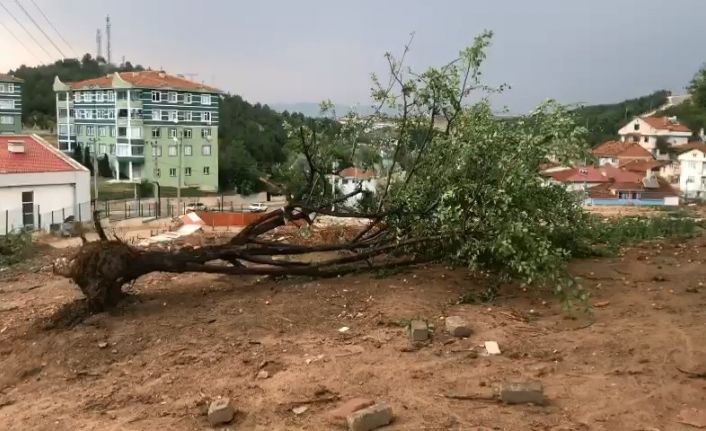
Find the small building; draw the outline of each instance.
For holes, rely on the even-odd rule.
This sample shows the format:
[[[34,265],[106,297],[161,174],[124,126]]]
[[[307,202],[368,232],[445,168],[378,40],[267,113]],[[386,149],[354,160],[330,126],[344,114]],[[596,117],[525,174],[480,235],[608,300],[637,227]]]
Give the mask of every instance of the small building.
[[[637,117],[621,128],[618,133],[623,141],[639,143],[644,149],[649,151],[656,156],[660,156],[657,150],[657,140],[660,138],[664,139],[670,146],[679,146],[687,144],[693,132],[685,125],[679,122],[676,117],[656,116],[645,116],[643,117]]]
[[[698,142],[685,145],[679,148],[678,157],[680,167],[679,186],[681,193],[688,198],[702,198],[706,197],[706,145],[702,142]]]
[[[359,188],[372,193],[376,192],[378,184],[378,177],[375,171],[371,170],[365,170],[354,167],[349,167],[339,172],[338,175],[333,177],[334,186],[344,195],[352,193]],[[348,206],[354,206],[362,197],[362,193],[348,199],[345,203]]]
[[[83,166],[36,135],[0,135],[0,234],[24,228],[48,230],[52,224],[62,223],[68,216],[74,216],[76,220],[83,221],[91,220],[90,172]]]
[[[660,177],[653,176],[651,177],[646,177],[638,181],[618,181],[602,184],[589,190],[585,204],[589,205],[615,205],[678,206],[679,202],[678,192],[672,188],[668,182]]]
[[[592,152],[597,159],[599,166],[611,165],[617,167],[625,163],[635,161],[648,161],[654,159],[652,153],[644,148],[639,143],[628,141],[608,141],[594,148]]]
[[[0,134],[17,134],[21,132],[22,128],[22,88],[23,80],[7,74],[0,73]]]

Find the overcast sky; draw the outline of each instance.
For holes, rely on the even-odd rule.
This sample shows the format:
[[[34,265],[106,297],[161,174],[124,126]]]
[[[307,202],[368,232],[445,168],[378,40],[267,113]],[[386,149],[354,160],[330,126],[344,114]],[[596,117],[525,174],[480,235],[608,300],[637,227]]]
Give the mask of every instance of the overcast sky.
[[[130,61],[176,73],[196,73],[198,79],[243,96],[251,102],[274,103],[316,102],[327,98],[343,104],[368,103],[369,73],[385,71],[385,51],[399,52],[411,31],[416,34],[410,57],[412,67],[442,64],[451,59],[483,29],[494,30],[495,36],[485,68],[487,84],[507,83],[513,88],[493,101],[498,108],[506,105],[513,112],[524,112],[548,97],[567,103],[593,103],[617,101],[665,88],[680,93],[706,58],[705,28],[706,0],[498,0],[494,1],[368,0],[347,1],[323,0],[238,1],[234,0],[34,0],[78,53],[95,53],[95,28],[104,28],[106,14],[111,16],[113,61],[118,63],[123,56]],[[68,55],[70,50],[63,44],[29,0],[1,0],[56,60],[60,56],[15,3],[20,3]],[[38,62],[0,24],[0,71]],[[6,24],[40,60],[49,61],[48,57],[1,7],[0,22]]]

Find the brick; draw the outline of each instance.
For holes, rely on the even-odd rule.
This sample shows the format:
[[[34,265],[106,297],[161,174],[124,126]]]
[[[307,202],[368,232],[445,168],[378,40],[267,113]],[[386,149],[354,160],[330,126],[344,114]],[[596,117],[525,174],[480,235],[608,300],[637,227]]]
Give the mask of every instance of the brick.
[[[352,415],[355,412],[370,406],[374,404],[374,400],[359,397],[350,399],[338,405],[335,409],[331,410],[325,414],[325,418],[331,423],[334,424],[345,425],[348,416]]]
[[[501,387],[500,394],[501,401],[508,404],[521,404],[530,403],[538,405],[542,405],[545,401],[543,391],[543,386],[540,380],[530,380],[529,381],[504,383]]]
[[[223,398],[214,401],[210,404],[208,412],[208,420],[212,427],[213,426],[224,423],[227,423],[233,420],[235,413],[235,411],[231,403],[229,398]]]
[[[455,337],[469,337],[472,331],[469,325],[466,320],[459,316],[450,316],[445,319],[446,330],[450,333],[449,334]]]
[[[388,404],[383,402],[357,411],[347,417],[347,421],[349,431],[370,431],[389,424],[393,421],[393,417],[391,408]]]
[[[419,342],[428,340],[429,336],[429,330],[426,322],[419,320],[411,320],[409,328],[409,334],[411,342]]]

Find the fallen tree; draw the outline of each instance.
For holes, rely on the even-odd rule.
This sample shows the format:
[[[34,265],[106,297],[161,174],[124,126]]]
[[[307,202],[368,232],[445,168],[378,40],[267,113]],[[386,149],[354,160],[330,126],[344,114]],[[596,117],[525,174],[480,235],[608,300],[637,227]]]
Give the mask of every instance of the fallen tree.
[[[373,76],[376,115],[362,118],[350,113],[341,128],[311,120],[304,126],[289,129],[288,160],[277,177],[269,181],[288,197],[284,208],[265,214],[225,244],[172,251],[139,249],[106,237],[99,223],[95,225],[102,240],[85,244],[73,259],[56,268],[56,272],[71,278],[87,296],[89,309],[96,312],[116,305],[123,296],[122,287],[143,275],[154,271],[218,273],[236,275],[289,275],[323,277],[437,260],[495,272],[502,278],[517,278],[528,284],[553,284],[559,292],[567,279],[563,270],[585,218],[575,198],[560,186],[545,183],[538,174],[540,165],[550,159],[562,161],[586,157],[585,130],[575,124],[568,110],[551,102],[523,117],[505,118],[495,115],[483,95],[504,90],[480,84],[480,68],[492,35],[486,32],[449,64],[417,74],[405,68],[409,44],[398,59],[387,53],[389,76],[385,83]],[[355,162],[362,135],[369,135],[373,123],[383,120],[395,126],[365,143],[367,151],[382,154],[383,161],[376,168],[382,173],[373,205],[368,202],[365,208],[349,203],[363,193],[362,186],[345,195],[331,183],[341,170]],[[267,236],[291,222],[312,224],[319,215],[366,220],[351,240],[305,245],[268,240]],[[292,257],[316,252],[333,252],[330,258],[313,262]],[[471,93],[483,96],[478,102],[468,103]],[[391,109],[399,112],[394,118],[382,113]],[[322,104],[322,113],[330,112],[330,104]],[[230,265],[212,264],[215,260],[227,261]]]

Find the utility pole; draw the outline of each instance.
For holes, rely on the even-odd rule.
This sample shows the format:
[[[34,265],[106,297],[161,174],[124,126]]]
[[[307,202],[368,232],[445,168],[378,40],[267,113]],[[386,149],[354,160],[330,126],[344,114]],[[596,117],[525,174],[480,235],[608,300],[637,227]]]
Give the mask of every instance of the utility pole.
[[[94,199],[97,203],[98,197],[98,187],[97,182],[98,170],[97,157],[98,143],[98,139],[92,136],[91,140],[93,145],[92,146],[93,151],[92,152],[93,179],[94,195]]]
[[[182,136],[179,132],[178,128],[175,128],[176,132],[176,137],[175,135],[174,140],[177,145],[178,158],[177,185],[177,210],[179,215],[181,215],[181,193],[182,171]],[[178,119],[174,120],[175,125],[178,124]]]

